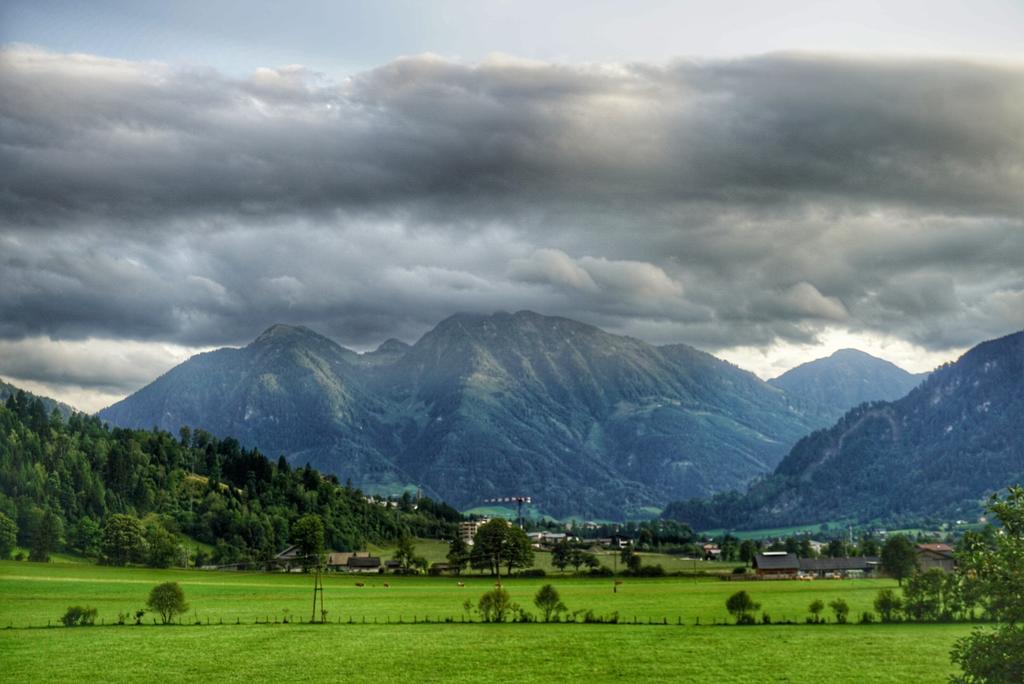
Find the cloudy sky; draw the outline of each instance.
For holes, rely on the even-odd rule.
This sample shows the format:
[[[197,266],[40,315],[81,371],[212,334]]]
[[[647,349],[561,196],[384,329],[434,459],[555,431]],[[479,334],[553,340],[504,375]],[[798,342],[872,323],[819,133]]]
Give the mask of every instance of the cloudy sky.
[[[656,343],[687,342],[767,377],[841,347],[854,346],[921,372],[979,342],[1024,327],[1024,4],[1014,1],[849,3],[745,2],[688,3],[510,2],[241,3],[4,2],[0,19],[0,377],[93,411],[118,399],[199,350],[245,343],[276,321],[308,325],[355,349],[369,349],[391,336],[411,342],[454,311],[530,310],[568,316]]]

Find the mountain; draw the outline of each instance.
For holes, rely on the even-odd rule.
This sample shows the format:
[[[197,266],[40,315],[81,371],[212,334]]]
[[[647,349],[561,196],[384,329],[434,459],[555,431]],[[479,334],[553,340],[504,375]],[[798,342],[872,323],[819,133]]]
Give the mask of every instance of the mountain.
[[[55,408],[66,418],[76,411],[72,406],[48,397],[33,394],[29,392],[24,393],[32,398],[39,398],[48,416]],[[16,396],[21,389],[0,379],[0,403],[5,402],[10,396]]]
[[[796,367],[776,378],[769,380],[769,384],[784,390],[792,399],[795,408],[803,413],[819,427],[831,426],[850,409],[864,402],[883,400],[890,401],[903,397],[922,381],[928,374],[912,374],[887,361],[853,349],[842,349],[826,358],[815,360]]]
[[[992,492],[1024,480],[1024,331],[977,345],[954,363],[939,368],[908,395],[896,401],[867,403],[850,411],[831,429],[818,431],[801,440],[778,466],[773,475],[753,484],[744,496],[735,492],[714,497],[708,501],[693,500],[669,505],[663,516],[690,523],[697,528],[758,528],[811,523],[853,516],[863,521],[910,519],[923,516],[965,517],[980,510],[980,501]]]
[[[174,432],[184,425],[234,437],[269,454],[286,453],[295,464],[308,463],[374,492],[415,485],[458,506],[470,508],[493,496],[531,496],[547,514],[622,518],[676,498],[704,495],[739,486],[770,470],[813,424],[791,406],[786,393],[719,359],[684,345],[657,347],[574,321],[527,312],[451,316],[410,346],[391,340],[372,352],[359,355],[307,329],[275,325],[243,349],[223,349],[194,357],[99,415],[106,421],[128,427],[157,427]]]

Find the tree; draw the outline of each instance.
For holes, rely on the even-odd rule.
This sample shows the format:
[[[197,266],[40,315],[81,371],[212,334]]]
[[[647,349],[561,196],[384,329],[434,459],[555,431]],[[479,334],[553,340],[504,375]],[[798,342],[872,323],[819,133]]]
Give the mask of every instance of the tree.
[[[306,571],[320,564],[324,550],[324,527],[322,519],[318,515],[308,514],[299,519],[292,528],[291,535],[291,543],[296,545],[302,560],[303,567]]]
[[[150,593],[147,602],[147,606],[159,614],[163,624],[169,624],[174,617],[187,611],[189,607],[185,600],[185,595],[178,582],[167,582],[154,587]]]
[[[50,553],[58,548],[62,534],[62,527],[61,520],[49,509],[36,519],[31,539],[29,561],[48,562]]]
[[[842,624],[847,622],[847,617],[849,613],[849,607],[845,600],[841,598],[837,598],[829,603],[829,606],[832,610],[838,623]]]
[[[911,576],[904,590],[904,608],[907,615],[914,620],[921,621],[936,621],[943,612],[943,591],[945,584],[946,573],[938,568],[932,568],[923,573],[917,572]]]
[[[450,568],[454,570],[456,574],[460,574],[469,562],[470,550],[468,546],[461,536],[456,535],[449,544],[449,550],[446,557]]]
[[[510,577],[514,568],[528,568],[533,565],[535,556],[526,532],[520,527],[510,525],[507,534],[508,551],[505,556],[504,562]]]
[[[138,558],[144,547],[142,526],[139,520],[133,516],[122,514],[116,514],[109,516],[104,526],[101,544],[105,562],[111,565],[122,566]]]
[[[892,622],[897,618],[903,604],[902,600],[892,589],[886,588],[879,591],[874,601],[874,607],[883,622]]]
[[[474,538],[474,543],[471,555],[471,562],[474,568],[487,569],[500,576],[500,570],[503,565],[507,566],[510,574],[513,567],[528,567],[533,564],[534,557],[527,535],[520,528],[511,526],[506,520],[497,518],[480,526]]]
[[[12,519],[2,512],[0,512],[0,560],[7,560],[16,545],[18,528],[16,523]]]
[[[882,547],[881,560],[883,570],[890,576],[898,580],[898,584],[902,587],[903,579],[910,576],[917,568],[917,554],[914,546],[907,537],[900,535],[895,535],[888,539]]]
[[[972,545],[960,559],[960,572],[976,579],[979,589],[987,599],[989,612],[1002,625],[994,630],[976,629],[968,636],[957,641],[950,658],[963,669],[964,674],[958,681],[968,684],[985,682],[1004,683],[1024,681],[1024,630],[1020,627],[1024,619],[1024,552],[1024,486],[1010,487],[1004,499],[993,495],[987,507],[1002,523],[1002,534],[996,536],[994,545]]]
[[[556,543],[551,552],[551,564],[561,572],[564,572],[565,568],[570,564],[571,552],[572,550],[568,541],[564,538]]]
[[[419,569],[424,567],[428,564],[425,558],[417,556],[415,552],[415,547],[412,537],[408,535],[402,535],[399,540],[397,548],[393,556],[393,560],[397,561],[400,565],[401,569],[404,574],[413,574]]]
[[[158,568],[167,568],[179,561],[182,554],[181,547],[174,535],[158,520],[153,520],[145,526],[144,537],[146,545],[146,564],[151,567]]]
[[[739,547],[739,560],[748,565],[752,562],[757,552],[758,548],[757,544],[753,541],[748,539],[742,541]]]
[[[742,590],[735,593],[726,600],[726,607],[730,614],[734,616],[737,624],[753,624],[754,620],[750,613],[760,609],[760,604],[753,601],[749,594],[746,591]]]
[[[825,606],[823,601],[819,599],[816,599],[810,603],[808,609],[812,616],[812,622],[816,623],[820,623],[821,621],[820,613],[823,611]]]
[[[68,542],[73,548],[86,556],[94,557],[99,555],[101,551],[102,529],[97,521],[89,516],[83,516],[70,531]]]
[[[534,604],[543,614],[545,622],[550,622],[553,615],[557,621],[560,613],[567,610],[566,606],[561,601],[560,596],[556,589],[550,584],[546,584],[540,588],[534,598]]]

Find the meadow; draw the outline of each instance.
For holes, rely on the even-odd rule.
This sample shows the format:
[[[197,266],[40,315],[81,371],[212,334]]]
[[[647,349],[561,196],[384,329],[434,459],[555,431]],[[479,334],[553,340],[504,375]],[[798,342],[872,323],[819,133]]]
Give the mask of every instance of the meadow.
[[[620,614],[620,624],[463,624],[463,604],[494,586],[492,577],[435,578],[328,575],[324,582],[329,625],[310,625],[312,578],[299,574],[113,568],[84,564],[39,564],[0,561],[0,664],[6,681],[93,679],[113,681],[203,678],[298,680],[312,676],[345,678],[350,681],[394,681],[399,675],[411,681],[549,681],[554,678],[606,681],[627,676],[666,682],[692,676],[711,681],[943,681],[952,671],[947,655],[954,640],[970,631],[969,625],[810,625],[726,626],[725,598],[742,587],[776,620],[802,622],[813,599],[845,598],[855,618],[869,607],[878,589],[896,584],[887,580],[743,582],[682,578],[625,580],[615,592],[612,580],[566,577],[505,580],[513,599],[532,610],[532,596],[545,581],[555,584],[570,610],[589,609],[600,615]],[[110,626],[117,616],[141,608],[151,587],[166,581],[180,582],[192,607],[180,626],[154,626],[148,615],[141,625]],[[54,626],[69,605],[89,605],[99,610],[98,626],[72,629]],[[437,624],[449,616],[455,623]]]

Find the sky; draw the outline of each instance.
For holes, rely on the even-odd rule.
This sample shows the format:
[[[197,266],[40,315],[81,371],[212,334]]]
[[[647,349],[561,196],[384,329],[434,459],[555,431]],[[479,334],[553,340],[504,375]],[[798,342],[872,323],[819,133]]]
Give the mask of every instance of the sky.
[[[856,347],[918,373],[955,358],[971,345],[1024,328],[1024,3],[992,0],[973,2],[527,2],[34,2],[0,5],[0,378],[92,411],[114,402],[200,350],[245,344],[274,323],[304,324],[354,349],[365,351],[392,337],[412,342],[451,313],[530,310],[573,318],[657,344],[688,342],[767,378],[843,347]]]

